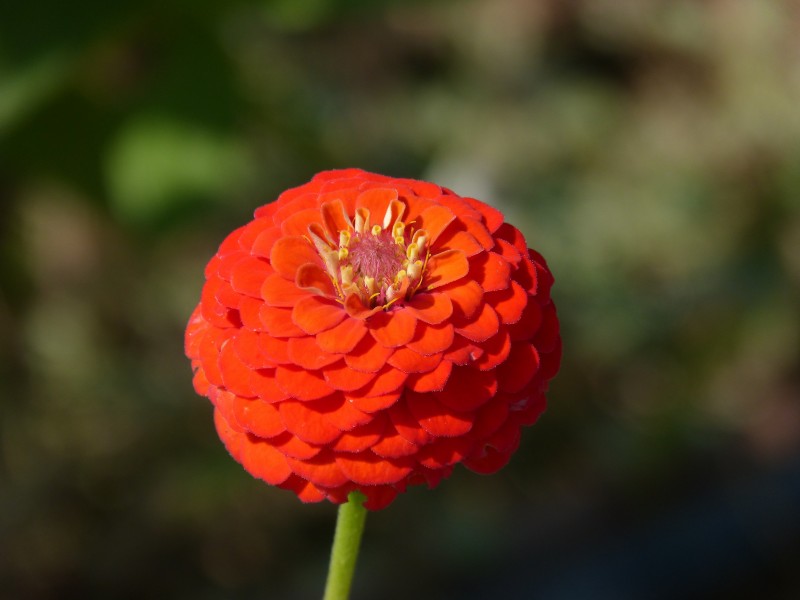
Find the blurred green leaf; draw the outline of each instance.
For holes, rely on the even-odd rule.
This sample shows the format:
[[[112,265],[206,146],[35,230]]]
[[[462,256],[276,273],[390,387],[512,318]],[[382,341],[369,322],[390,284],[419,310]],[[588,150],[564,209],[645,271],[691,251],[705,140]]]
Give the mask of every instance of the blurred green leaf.
[[[139,224],[159,220],[183,205],[200,202],[207,203],[222,202],[248,178],[250,160],[245,147],[237,138],[227,136],[194,124],[167,117],[144,116],[135,118],[121,128],[109,151],[107,169],[111,209],[123,221]]]

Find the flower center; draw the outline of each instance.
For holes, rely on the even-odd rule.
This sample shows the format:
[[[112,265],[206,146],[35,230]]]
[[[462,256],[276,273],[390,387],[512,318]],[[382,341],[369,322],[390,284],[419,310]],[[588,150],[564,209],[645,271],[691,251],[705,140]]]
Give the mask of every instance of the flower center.
[[[309,232],[342,301],[352,294],[356,294],[368,309],[381,306],[385,308],[398,301],[410,298],[419,288],[429,254],[427,247],[427,232],[423,229],[413,231],[400,219],[405,208],[401,202],[393,201],[388,207],[381,225],[370,225],[370,214],[367,208],[358,208],[353,224],[342,212],[338,230],[338,244],[334,244],[324,233],[321,227],[310,227]],[[322,209],[331,212],[329,206]]]

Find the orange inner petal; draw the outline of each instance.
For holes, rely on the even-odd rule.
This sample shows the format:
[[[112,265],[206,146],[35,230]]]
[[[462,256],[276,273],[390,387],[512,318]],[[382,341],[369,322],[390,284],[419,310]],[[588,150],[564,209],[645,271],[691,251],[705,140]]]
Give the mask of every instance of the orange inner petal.
[[[350,352],[359,342],[367,332],[367,328],[363,321],[349,317],[347,317],[334,327],[316,335],[317,344],[326,352],[340,354]]]
[[[275,242],[271,250],[270,257],[270,262],[275,271],[292,281],[294,281],[298,269],[305,264],[315,264],[322,267],[322,262],[316,250],[306,238],[298,236],[290,236],[281,238]]]
[[[450,298],[445,293],[420,293],[411,298],[411,300],[405,303],[406,309],[413,313],[420,320],[429,324],[440,324],[451,316],[453,312],[453,307]]]
[[[469,264],[467,259],[463,252],[459,250],[447,250],[438,254],[431,256],[428,260],[422,284],[422,289],[431,290],[436,288],[458,280],[466,276],[469,271]]]
[[[381,345],[391,348],[398,347],[408,343],[413,338],[417,323],[417,318],[413,315],[411,311],[401,308],[388,311],[380,311],[373,315],[367,322],[371,334]]]
[[[299,288],[307,291],[316,294],[331,298],[336,297],[336,290],[332,282],[330,277],[324,269],[317,264],[305,263],[298,268],[294,279],[295,285]]]

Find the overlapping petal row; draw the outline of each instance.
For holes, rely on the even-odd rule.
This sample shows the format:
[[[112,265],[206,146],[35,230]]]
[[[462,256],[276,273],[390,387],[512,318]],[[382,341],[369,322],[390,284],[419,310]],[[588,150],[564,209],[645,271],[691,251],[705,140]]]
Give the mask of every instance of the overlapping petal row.
[[[521,428],[534,422],[544,409],[546,388],[560,365],[561,345],[558,322],[550,294],[553,279],[544,260],[495,209],[432,184],[349,169],[320,173],[309,183],[290,190],[256,211],[254,220],[229,235],[205,269],[206,283],[186,330],[186,352],[193,365],[195,390],[212,401],[217,430],[231,455],[255,477],[295,493],[302,501],[343,503],[354,488],[366,494],[368,509],[382,509],[411,484],[437,485],[459,462],[480,473],[491,473],[505,465],[518,446]]]

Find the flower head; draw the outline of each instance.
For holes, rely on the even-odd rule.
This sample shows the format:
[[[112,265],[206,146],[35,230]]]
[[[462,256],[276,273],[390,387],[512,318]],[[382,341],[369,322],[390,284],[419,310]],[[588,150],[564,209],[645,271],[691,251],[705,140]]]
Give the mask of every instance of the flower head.
[[[186,329],[186,353],[193,365],[195,390],[212,401],[217,431],[232,456],[252,475],[297,494],[304,502],[345,502],[350,491],[359,490],[367,496],[366,508],[382,509],[410,484],[437,485],[459,462],[480,473],[491,473],[505,465],[518,446],[521,426],[532,424],[544,410],[547,385],[560,366],[561,348],[558,321],[549,293],[553,280],[545,262],[495,208],[427,182],[386,177],[354,169],[324,172],[257,210],[253,221],[229,234],[207,266],[201,299]]]

